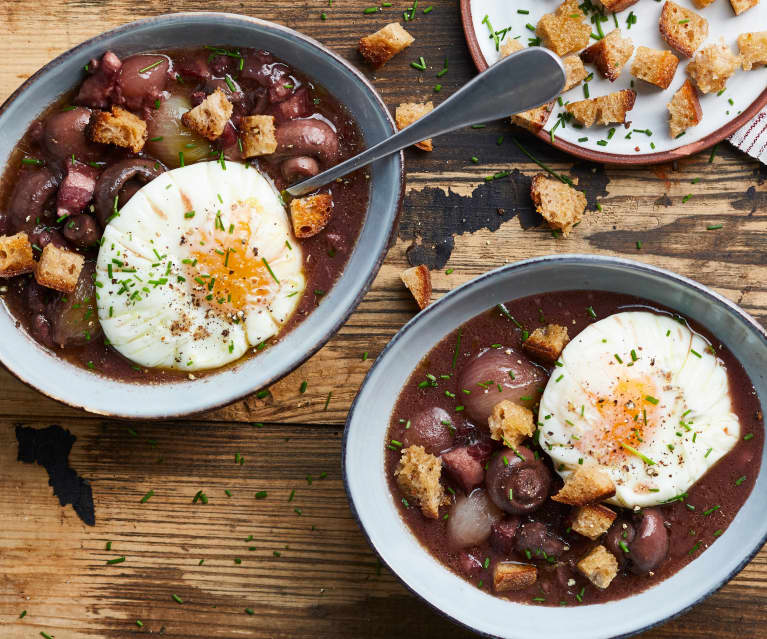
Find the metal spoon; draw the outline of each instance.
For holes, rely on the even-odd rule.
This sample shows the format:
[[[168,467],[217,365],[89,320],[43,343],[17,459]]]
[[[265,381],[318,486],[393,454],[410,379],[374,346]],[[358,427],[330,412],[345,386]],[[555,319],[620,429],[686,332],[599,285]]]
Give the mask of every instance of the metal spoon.
[[[287,192],[294,197],[301,196],[375,161],[425,139],[435,137],[463,127],[498,119],[534,108],[557,97],[565,85],[566,73],[558,56],[543,47],[529,47],[508,56],[478,75],[432,111],[401,131],[353,157],[315,176],[287,188]]]

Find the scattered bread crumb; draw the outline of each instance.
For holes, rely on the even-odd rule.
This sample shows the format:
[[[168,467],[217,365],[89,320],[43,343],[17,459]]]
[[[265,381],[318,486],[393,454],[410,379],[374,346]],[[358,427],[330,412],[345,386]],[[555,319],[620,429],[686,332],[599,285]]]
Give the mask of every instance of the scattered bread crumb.
[[[535,430],[535,426],[532,412],[524,407],[507,400],[503,400],[495,405],[491,414],[488,419],[488,424],[492,439],[503,442],[510,447],[515,447],[520,445],[524,439],[532,436]]]
[[[276,151],[278,144],[276,138],[276,129],[274,123],[274,117],[267,115],[255,115],[243,117],[240,128],[241,133],[242,151],[243,157],[248,158],[272,154]]]
[[[566,81],[562,93],[566,92],[579,84],[589,75],[581,59],[578,55],[569,55],[561,59],[566,72]]]
[[[28,235],[24,232],[20,232],[12,236],[0,236],[0,278],[9,278],[34,271],[36,264],[32,247],[29,241]]]
[[[719,42],[707,46],[698,51],[687,67],[686,72],[697,86],[698,90],[704,94],[721,91],[725,89],[728,78],[735,74],[741,65],[741,59],[739,55],[735,55],[721,39]]]
[[[551,497],[552,500],[574,506],[582,506],[603,501],[615,495],[616,489],[614,482],[606,472],[596,465],[580,467],[569,475],[565,481],[563,488],[555,495]]]
[[[35,278],[38,284],[61,292],[70,293],[74,292],[85,261],[83,256],[77,253],[56,247],[52,242],[44,247],[39,261],[36,266],[35,273]]]
[[[111,112],[99,111],[94,111],[91,117],[89,128],[89,137],[95,142],[106,144],[113,144],[117,146],[130,149],[133,153],[139,153],[143,148],[148,136],[147,125],[145,121],[128,111],[118,106],[112,106]]]
[[[525,48],[523,44],[517,39],[509,37],[510,38],[505,39],[501,45],[499,50],[500,58],[504,58],[512,54]]]
[[[581,192],[544,173],[540,173],[534,176],[531,183],[531,197],[536,209],[549,224],[551,228],[562,231],[563,236],[567,237],[575,225],[582,220],[587,203],[585,195]]]
[[[377,68],[383,65],[396,55],[412,44],[415,40],[399,23],[395,22],[387,25],[378,31],[359,40],[358,49],[363,58],[372,66]]]
[[[676,72],[679,60],[670,50],[657,50],[642,46],[638,46],[630,71],[634,77],[664,89],[669,87]]]
[[[622,11],[638,2],[638,0],[600,0],[602,5],[610,12],[615,13]]]
[[[182,123],[188,128],[209,140],[213,141],[221,136],[233,112],[233,105],[229,101],[224,91],[219,87],[216,91],[206,97],[200,104],[181,116]]]
[[[424,309],[429,304],[432,291],[432,286],[430,273],[427,267],[423,265],[419,265],[407,269],[402,272],[400,276],[403,282],[415,299],[420,309]]]
[[[676,93],[667,105],[670,116],[669,123],[670,133],[673,138],[678,137],[688,128],[699,124],[702,118],[702,111],[697,92],[688,78]]]
[[[733,10],[736,15],[739,15],[748,10],[758,5],[760,0],[730,0],[731,5]]]
[[[554,107],[555,102],[553,101],[530,110],[512,115],[511,122],[516,125],[535,133],[539,132],[546,124]]]
[[[435,520],[439,514],[439,507],[450,503],[450,498],[446,495],[440,480],[442,469],[442,464],[440,458],[426,452],[423,446],[414,445],[403,449],[395,474],[396,480],[399,487],[406,496],[418,502],[424,515]]]
[[[295,237],[301,239],[312,237],[324,229],[330,219],[333,209],[332,195],[328,193],[322,193],[294,199],[290,202],[291,220]]]
[[[578,508],[572,521],[571,526],[572,530],[590,539],[595,540],[609,529],[616,517],[616,513],[612,510],[600,504],[594,504],[583,506]]]
[[[742,58],[743,71],[750,71],[754,67],[767,65],[767,31],[757,32],[745,33],[738,36],[737,41]]]
[[[528,338],[523,342],[522,347],[531,357],[541,362],[552,365],[558,359],[566,345],[570,340],[567,327],[555,324],[549,324],[544,327],[536,328]]]
[[[509,562],[496,562],[493,568],[493,587],[496,592],[505,592],[515,590],[522,590],[534,584],[537,579],[537,569],[535,565]]]
[[[395,119],[398,129],[402,130],[434,109],[433,103],[430,101],[426,103],[402,103],[396,108]],[[432,139],[428,139],[417,143],[414,146],[425,151],[433,151]]]
[[[596,586],[601,589],[606,589],[618,573],[618,563],[616,558],[603,545],[598,545],[577,563],[577,567],[581,573],[585,576]]]

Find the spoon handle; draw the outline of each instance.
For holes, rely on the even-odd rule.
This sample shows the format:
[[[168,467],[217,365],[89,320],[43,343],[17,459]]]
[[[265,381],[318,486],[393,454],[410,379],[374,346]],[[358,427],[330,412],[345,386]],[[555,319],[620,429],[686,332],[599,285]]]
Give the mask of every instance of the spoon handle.
[[[512,54],[478,75],[432,111],[394,135],[385,139],[359,154],[315,176],[289,187],[286,191],[293,197],[301,196],[373,162],[425,139],[435,137],[466,126],[487,122],[532,109],[557,97],[565,84],[565,71],[558,57],[548,50],[541,47],[529,47]]]

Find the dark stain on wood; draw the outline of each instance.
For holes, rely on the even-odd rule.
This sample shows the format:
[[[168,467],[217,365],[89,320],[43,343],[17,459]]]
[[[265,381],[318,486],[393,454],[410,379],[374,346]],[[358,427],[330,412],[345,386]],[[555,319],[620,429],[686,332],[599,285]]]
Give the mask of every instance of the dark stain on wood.
[[[80,477],[76,471],[69,466],[69,456],[76,437],[66,430],[55,424],[41,430],[17,424],[15,431],[18,447],[18,461],[26,463],[36,463],[44,467],[49,477],[49,484],[62,507],[71,504],[79,517],[88,526],[95,526],[95,511],[91,486],[88,481]]]

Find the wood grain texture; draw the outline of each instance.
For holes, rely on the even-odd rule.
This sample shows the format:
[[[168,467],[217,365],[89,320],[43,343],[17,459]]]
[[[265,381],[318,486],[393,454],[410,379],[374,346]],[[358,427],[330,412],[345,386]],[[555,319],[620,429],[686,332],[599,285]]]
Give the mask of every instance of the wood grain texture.
[[[480,130],[468,129],[437,141],[434,153],[407,151],[408,191],[397,241],[364,301],[337,335],[312,360],[271,388],[273,397],[265,402],[254,397],[180,423],[130,424],[100,421],[48,400],[0,370],[0,638],[22,639],[46,632],[60,639],[121,638],[144,632],[179,638],[260,637],[466,637],[471,635],[424,605],[378,564],[350,513],[340,475],[341,428],[349,406],[374,357],[416,310],[398,275],[411,262],[432,267],[435,297],[496,266],[523,258],[553,253],[580,252],[626,256],[688,275],[720,291],[767,325],[767,169],[724,143],[711,164],[708,153],[652,169],[604,167],[577,161],[500,121]],[[52,0],[46,3],[6,0],[0,6],[0,101],[43,64],[78,42],[132,19],[174,11],[218,9],[271,19],[307,33],[356,63],[357,38],[399,17],[409,2],[397,2],[382,14],[362,15],[368,0],[298,0],[233,2],[102,0]],[[391,109],[402,101],[442,100],[473,76],[473,68],[463,43],[456,1],[432,0],[435,10],[407,25],[417,43],[371,77]],[[688,614],[644,635],[649,638],[762,637],[767,633],[767,552],[763,551],[731,583]],[[70,464],[93,484],[97,526],[85,528],[70,508],[59,508],[41,467],[17,463],[13,424],[21,421],[34,427],[60,423],[78,436]],[[530,209],[529,180],[539,170],[511,141],[512,136],[554,169],[576,178],[588,196],[590,213],[568,240],[555,239]],[[432,90],[446,55],[450,70],[438,95]],[[421,55],[428,61],[428,71],[419,75],[408,62]],[[210,496],[208,505],[190,503],[198,489]],[[513,171],[508,178],[486,182],[485,177],[503,170]],[[105,560],[125,554],[125,563],[107,567]],[[235,452],[246,456],[244,466],[234,465]],[[144,505],[139,500],[151,488],[156,494]],[[309,485],[305,476],[329,475]],[[720,231],[706,231],[711,224],[724,224]],[[302,380],[308,381],[306,394],[298,393]],[[266,500],[253,497],[266,489]]]

